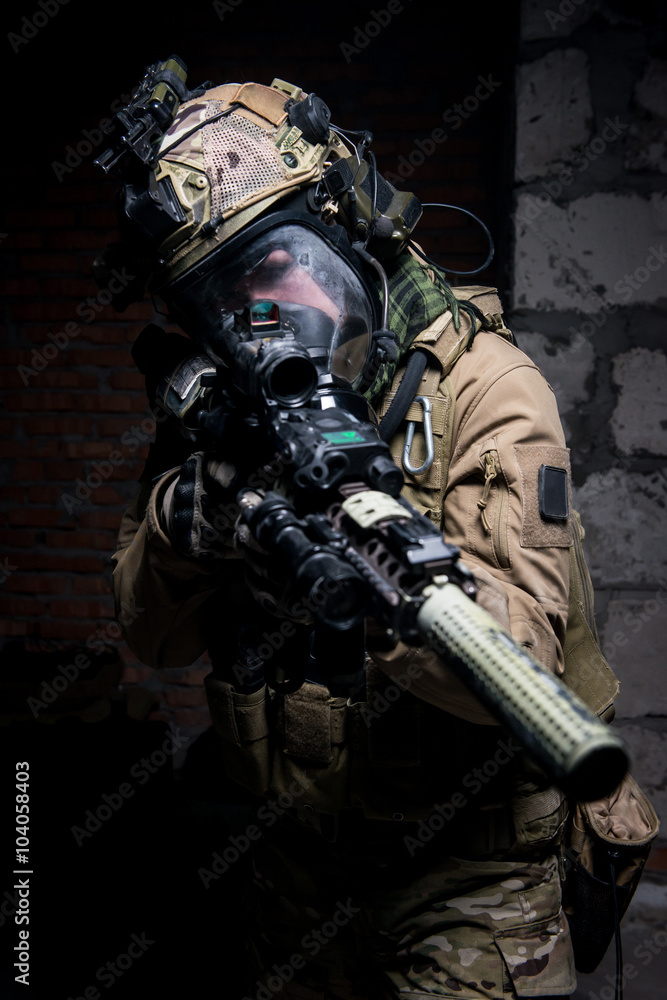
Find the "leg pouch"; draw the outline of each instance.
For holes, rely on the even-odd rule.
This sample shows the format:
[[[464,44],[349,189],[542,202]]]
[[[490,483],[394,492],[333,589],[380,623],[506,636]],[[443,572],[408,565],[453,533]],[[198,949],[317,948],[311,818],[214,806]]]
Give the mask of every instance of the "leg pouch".
[[[578,803],[573,807],[571,820],[563,847],[561,863],[564,874],[564,908],[569,920],[577,970],[589,974],[595,970],[606,953],[617,926],[626,910],[637,887],[652,843],[657,835],[659,824],[655,811],[645,795],[630,775],[626,775],[620,786],[609,796],[595,802]]]

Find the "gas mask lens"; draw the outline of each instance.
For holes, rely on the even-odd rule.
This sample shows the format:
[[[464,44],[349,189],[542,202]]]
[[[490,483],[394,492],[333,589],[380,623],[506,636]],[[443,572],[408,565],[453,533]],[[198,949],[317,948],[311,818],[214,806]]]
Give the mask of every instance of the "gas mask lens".
[[[193,281],[187,289],[182,289],[173,305],[185,328],[194,339],[205,343],[210,352],[224,357],[224,346],[219,343],[221,316],[260,301],[277,303],[281,318],[294,333],[296,340],[305,346],[321,372],[330,372],[355,388],[360,384],[370,351],[373,317],[371,306],[362,283],[345,259],[312,230],[296,224],[285,224],[263,233]]]

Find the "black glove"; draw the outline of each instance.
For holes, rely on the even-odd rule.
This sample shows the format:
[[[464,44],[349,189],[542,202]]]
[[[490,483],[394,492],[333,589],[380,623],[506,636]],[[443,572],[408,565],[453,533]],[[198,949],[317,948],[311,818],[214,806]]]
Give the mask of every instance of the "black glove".
[[[238,488],[236,467],[203,452],[196,452],[182,465],[177,476],[161,488],[161,493],[157,504],[161,525],[175,548],[186,555],[199,559],[240,558],[233,544],[235,525],[241,511],[234,499]]]

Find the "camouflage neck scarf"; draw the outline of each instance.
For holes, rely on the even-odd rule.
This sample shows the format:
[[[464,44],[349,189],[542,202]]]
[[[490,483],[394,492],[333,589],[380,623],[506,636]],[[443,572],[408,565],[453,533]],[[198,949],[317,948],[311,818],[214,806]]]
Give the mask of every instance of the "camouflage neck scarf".
[[[452,311],[456,327],[459,327],[459,305],[449,284],[434,269],[435,281],[431,281],[427,273],[427,264],[420,264],[409,252],[404,252],[385,267],[389,289],[388,327],[396,336],[398,343],[398,357],[395,361],[382,363],[372,386],[363,394],[371,403],[383,391],[390,386],[397,368],[415,337],[447,309]]]

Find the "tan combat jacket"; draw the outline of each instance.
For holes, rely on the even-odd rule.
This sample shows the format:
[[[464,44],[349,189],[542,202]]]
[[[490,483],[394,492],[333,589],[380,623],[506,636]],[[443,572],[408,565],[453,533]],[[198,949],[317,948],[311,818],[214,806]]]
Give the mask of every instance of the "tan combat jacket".
[[[444,533],[446,541],[461,547],[463,561],[473,570],[480,585],[479,602],[550,670],[559,674],[563,667],[563,645],[567,621],[571,524],[546,522],[539,515],[537,483],[539,467],[544,464],[569,470],[569,460],[553,391],[528,357],[501,336],[483,330],[452,368],[450,378],[455,398],[450,463],[444,503]],[[118,607],[135,605],[142,609],[124,629],[129,646],[142,662],[156,668],[189,665],[204,651],[204,603],[217,592],[221,598],[218,607],[225,608],[225,566],[199,562],[175,552],[157,520],[155,491],[144,485],[123,518],[114,563],[113,583]],[[400,646],[390,654],[374,653],[374,660],[388,676],[404,675],[408,664],[418,662],[421,668],[411,690],[419,698],[469,722],[491,724],[492,718],[432,651]],[[428,485],[419,494],[428,495]]]

